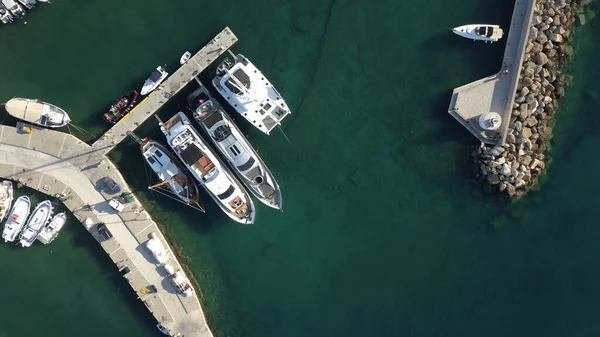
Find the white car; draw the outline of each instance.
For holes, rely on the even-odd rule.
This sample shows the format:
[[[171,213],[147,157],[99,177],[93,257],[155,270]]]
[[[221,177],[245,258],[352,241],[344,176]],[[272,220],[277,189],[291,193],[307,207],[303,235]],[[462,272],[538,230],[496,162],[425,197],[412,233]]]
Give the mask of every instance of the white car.
[[[109,201],[109,205],[118,212],[120,212],[124,210],[125,206],[117,200],[115,199],[113,199]]]

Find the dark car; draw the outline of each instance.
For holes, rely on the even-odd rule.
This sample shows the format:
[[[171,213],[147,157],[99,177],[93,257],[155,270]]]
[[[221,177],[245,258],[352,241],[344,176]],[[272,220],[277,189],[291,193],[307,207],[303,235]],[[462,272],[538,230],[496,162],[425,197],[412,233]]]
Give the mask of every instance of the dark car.
[[[97,226],[98,235],[105,241],[111,239],[113,236],[104,223],[99,223]]]
[[[108,177],[105,177],[99,180],[102,190],[107,193],[112,194],[117,194],[121,192],[121,188],[112,178]]]

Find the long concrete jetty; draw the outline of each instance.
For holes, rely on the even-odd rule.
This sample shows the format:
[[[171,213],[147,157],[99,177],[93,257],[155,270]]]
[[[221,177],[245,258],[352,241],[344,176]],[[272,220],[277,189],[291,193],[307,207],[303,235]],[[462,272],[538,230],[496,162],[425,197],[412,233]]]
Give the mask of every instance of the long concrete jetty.
[[[13,180],[43,193],[60,199],[98,241],[141,300],[156,319],[160,327],[172,337],[212,337],[199,301],[198,289],[187,297],[173,283],[164,265],[168,264],[183,274],[183,269],[159,228],[135,197],[119,212],[109,205],[109,200],[122,199],[122,193],[131,195],[131,191],[118,170],[106,155],[127,136],[128,131],[133,131],[236,42],[237,38],[229,28],[225,28],[175,72],[156,90],[133,109],[130,113],[90,146],[72,135],[20,123],[15,127],[0,125],[0,177]],[[161,241],[167,252],[167,261],[159,262],[146,245],[151,238]],[[108,176],[121,186],[121,192],[114,193],[101,182]],[[110,235],[100,227],[103,223]]]
[[[506,41],[506,46],[501,68],[498,73],[454,89],[452,95],[448,112],[475,136],[481,142],[494,145],[504,145],[519,79],[519,74],[522,64],[528,37],[533,17],[535,0],[516,0],[514,7],[511,23]],[[501,116],[501,126],[495,130],[488,130],[481,128],[479,121],[481,115],[492,112]]]

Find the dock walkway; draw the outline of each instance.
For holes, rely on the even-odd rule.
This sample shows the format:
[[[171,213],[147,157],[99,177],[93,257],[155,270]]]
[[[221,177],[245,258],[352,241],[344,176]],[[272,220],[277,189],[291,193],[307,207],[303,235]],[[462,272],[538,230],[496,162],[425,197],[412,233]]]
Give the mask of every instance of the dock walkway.
[[[135,197],[121,212],[116,212],[107,202],[123,193],[132,193],[122,176],[106,155],[127,136],[128,131],[133,131],[236,42],[237,38],[229,28],[225,28],[186,63],[176,71],[156,90],[141,102],[124,118],[116,124],[91,146],[69,134],[28,125],[33,130],[29,133],[22,132],[21,123],[15,127],[0,125],[0,177],[13,180],[48,195],[59,198],[78,220],[86,223],[86,228],[101,245],[137,294],[140,299],[160,324],[174,337],[212,337],[198,298],[198,289],[190,296],[182,296],[170,281],[166,271],[145,246],[151,233],[156,234],[168,251],[169,257],[167,262],[177,270],[183,270],[159,228]],[[108,193],[100,181],[105,177],[110,177],[122,187],[117,196]],[[97,227],[98,223],[104,223],[113,237],[101,237]]]
[[[520,70],[522,65],[527,39],[532,22],[535,0],[517,0],[515,3],[510,27],[509,29],[503,61],[500,71],[495,74],[454,89],[452,95],[448,112],[475,136],[481,142],[494,145],[503,145],[505,141],[519,79]],[[484,130],[479,125],[479,116],[489,112],[496,112],[502,117],[502,123],[499,129],[495,131]]]

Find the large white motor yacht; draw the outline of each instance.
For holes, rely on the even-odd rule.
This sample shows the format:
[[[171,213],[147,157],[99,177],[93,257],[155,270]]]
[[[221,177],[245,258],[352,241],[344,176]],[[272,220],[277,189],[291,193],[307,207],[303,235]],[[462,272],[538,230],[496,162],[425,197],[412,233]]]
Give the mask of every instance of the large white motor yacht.
[[[212,151],[198,133],[192,126],[190,121],[183,112],[179,112],[166,122],[161,124],[161,131],[165,134],[168,143],[193,176],[227,215],[237,222],[249,224],[253,223],[255,218],[255,210],[252,200],[241,184],[235,177]]]
[[[247,58],[238,53],[233,63],[227,58],[218,68],[217,75],[212,81],[213,85],[222,97],[241,115],[253,125],[264,133],[269,134],[273,128],[280,124],[285,117],[291,113],[290,109],[280,94],[262,73]]]
[[[282,198],[280,189],[274,177],[250,143],[220,105],[201,83],[199,88],[188,96],[188,102],[196,120],[242,182],[255,197],[268,206],[277,209],[282,209]]]
[[[463,37],[475,40],[483,41],[488,42],[495,42],[499,40],[503,35],[503,31],[498,25],[478,24],[471,24],[453,28],[452,31],[456,34]]]

